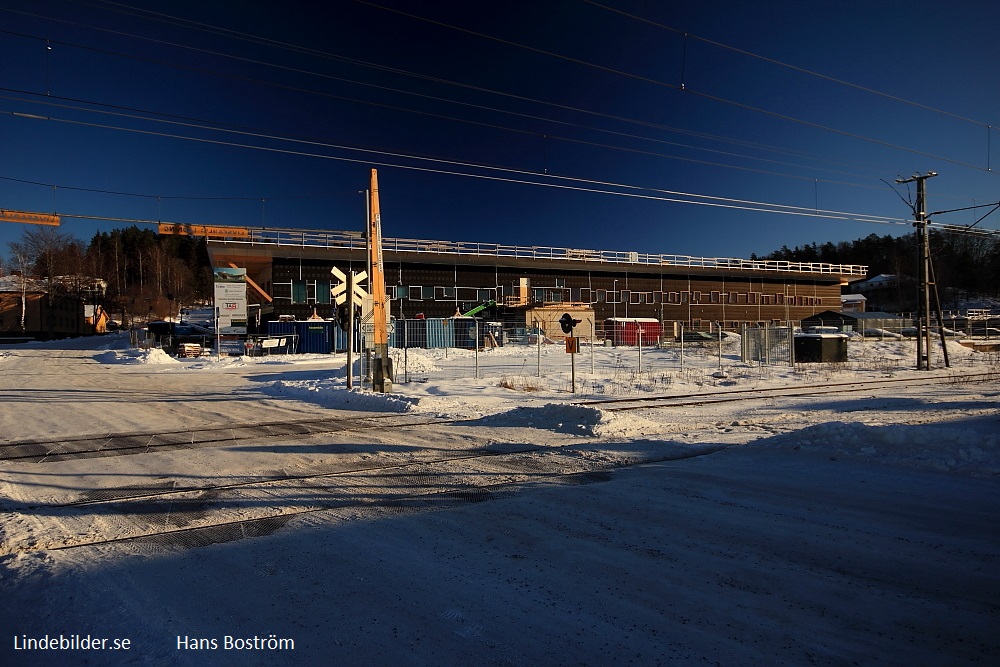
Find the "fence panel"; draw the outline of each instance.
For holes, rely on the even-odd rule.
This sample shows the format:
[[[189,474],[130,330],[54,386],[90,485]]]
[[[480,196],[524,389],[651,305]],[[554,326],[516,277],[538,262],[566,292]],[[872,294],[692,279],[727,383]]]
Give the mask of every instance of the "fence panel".
[[[791,365],[793,361],[793,330],[788,327],[766,327],[762,328],[745,328],[742,333],[741,340],[741,361],[746,362],[755,362],[767,365]]]

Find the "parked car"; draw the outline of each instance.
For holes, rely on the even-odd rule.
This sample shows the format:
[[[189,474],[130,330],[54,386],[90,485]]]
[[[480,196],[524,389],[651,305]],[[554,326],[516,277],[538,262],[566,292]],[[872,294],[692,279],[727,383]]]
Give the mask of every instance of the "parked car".
[[[175,353],[180,345],[187,344],[197,344],[203,347],[211,347],[215,333],[207,328],[192,325],[166,321],[155,321],[147,323],[147,330],[154,342],[170,353]]]

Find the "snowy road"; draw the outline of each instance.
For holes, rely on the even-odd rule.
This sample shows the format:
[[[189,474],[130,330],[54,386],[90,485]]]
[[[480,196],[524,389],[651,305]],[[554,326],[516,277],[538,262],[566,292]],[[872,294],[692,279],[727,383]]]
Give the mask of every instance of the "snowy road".
[[[771,397],[753,402],[607,415],[549,394],[512,402],[508,391],[458,384],[403,388],[401,398],[433,408],[411,416],[443,417],[448,403],[471,421],[383,430],[364,428],[242,439],[199,447],[104,457],[0,463],[0,613],[10,621],[0,641],[0,665],[656,665],[994,665],[1000,657],[1000,456],[996,382],[903,388],[833,398]],[[255,422],[380,415],[377,402],[305,400],[306,392],[277,397],[291,385],[337,376],[328,362],[277,367],[122,366],[100,362],[106,352],[28,347],[0,358],[0,443],[116,432],[206,428]],[[26,650],[25,641],[59,636],[130,640],[127,650]]]

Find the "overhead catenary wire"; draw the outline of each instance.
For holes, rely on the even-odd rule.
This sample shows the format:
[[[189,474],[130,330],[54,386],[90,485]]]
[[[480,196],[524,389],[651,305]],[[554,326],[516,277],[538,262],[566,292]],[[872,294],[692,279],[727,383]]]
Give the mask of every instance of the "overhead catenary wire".
[[[373,89],[458,106],[632,139],[647,141],[718,154],[818,171],[850,175],[850,172],[804,165],[677,142],[526,113],[388,86],[296,68],[292,68],[265,61],[170,42],[169,45],[217,56]],[[456,82],[365,62],[349,59],[352,63],[435,82],[604,119],[758,150],[796,156],[806,159],[858,169],[868,168],[827,159],[800,151],[684,129],[653,122],[571,106]],[[183,70],[332,99],[522,134],[542,137],[543,133],[507,126],[335,94],[308,88],[186,65],[68,42],[57,42],[59,45]],[[0,33],[32,39],[42,39],[41,37],[0,29]],[[749,169],[721,163],[701,162],[725,168]],[[546,138],[567,141],[577,140],[544,133]],[[0,89],[23,94],[36,94],[15,89]],[[863,187],[870,186],[839,181],[836,183]],[[681,157],[662,155],[666,158],[685,160]],[[776,172],[761,172],[782,176]]]
[[[683,90],[680,86],[549,51],[507,40],[396,9],[385,7],[369,0],[354,0],[358,3],[485,39],[600,70],[676,90]],[[854,133],[721,97],[694,90],[685,86],[684,91],[715,101],[817,129],[834,133],[893,149],[942,160],[960,166],[991,173],[991,169],[958,160],[916,150],[904,146]],[[415,74],[394,68],[385,67],[312,49],[213,27],[218,30],[236,35],[242,38],[291,49],[299,52],[342,60],[395,72],[450,84],[455,82]],[[87,28],[144,40],[163,45],[192,50],[197,52],[240,60],[301,73],[310,73],[305,70],[283,66],[259,60],[246,58],[168,41],[132,34],[88,24]],[[16,10],[5,10],[32,16],[38,15]]]
[[[707,163],[716,166],[722,166],[731,168],[746,169],[752,171],[758,171],[762,173],[767,173],[794,178],[807,178],[805,177],[797,177],[793,175],[783,174],[775,172],[766,172],[762,170],[755,170],[744,167],[739,167],[732,165],[728,165],[717,163]],[[706,195],[695,195],[691,193],[673,193],[670,191],[665,190],[660,192],[670,193],[675,196],[705,197],[710,200],[719,201],[727,201],[728,198],[704,196]],[[579,143],[585,143],[605,148],[611,148],[617,150],[626,150],[634,152],[645,152],[643,151],[637,151],[634,149],[624,149],[620,147],[610,146],[605,145],[594,142],[585,142],[581,140],[569,139],[563,139],[569,141],[575,141]],[[428,159],[423,157],[401,154],[396,157],[402,157],[408,159]],[[465,163],[470,167],[485,169],[490,168],[495,168],[485,165],[477,165],[470,163]],[[337,148],[347,150],[365,150],[354,147],[349,147],[337,146]],[[531,174],[532,172],[525,170],[511,170],[515,173]],[[814,213],[818,212],[818,206],[808,209],[808,210]],[[612,184],[616,187],[635,187],[633,186],[627,186],[620,184]],[[288,140],[280,137],[269,137],[267,138],[275,139]],[[748,156],[737,156],[740,157],[744,157],[750,159],[761,159]],[[637,137],[653,141],[658,141],[658,140],[650,138]],[[860,186],[860,185],[861,184],[842,183],[848,185]],[[763,202],[757,202],[753,204],[769,205]],[[658,155],[662,157],[677,157],[675,156],[670,156],[659,154]],[[542,176],[554,176],[551,174],[538,174]],[[581,179],[571,179],[583,182],[589,182]],[[365,4],[376,6],[374,3],[366,2]],[[492,109],[492,110],[504,112],[504,110]],[[259,148],[261,147],[247,146],[249,148]],[[649,189],[650,192],[654,192],[657,190]],[[775,204],[771,204],[771,206],[782,206]],[[453,162],[453,164],[461,164],[463,163]],[[691,159],[689,158],[675,158],[678,159]],[[195,139],[190,137],[181,137],[184,138]],[[447,163],[449,161],[445,160],[441,162]],[[603,183],[601,182],[595,181],[592,183]],[[736,202],[741,200],[728,200]],[[115,129],[126,129],[124,128],[112,128]],[[153,40],[156,41],[160,41],[162,44],[162,40]],[[570,178],[568,177],[557,177],[560,178]],[[858,214],[847,214],[850,215],[860,215]],[[807,179],[810,180],[819,180],[817,179]],[[833,181],[823,181],[826,182],[835,182]],[[892,220],[890,217],[885,219]],[[118,3],[109,3],[113,5]],[[73,121],[64,121],[68,123]],[[551,121],[555,123],[560,121]],[[667,144],[672,142],[663,142]],[[871,222],[876,220],[867,220]],[[586,128],[589,129],[597,129],[595,128]],[[212,130],[216,128],[208,128]],[[544,135],[548,137],[552,135]],[[699,147],[691,147],[695,149]],[[330,158],[334,160],[338,158]],[[892,222],[892,224],[896,224],[896,222]],[[53,119],[56,120],[63,120],[61,119]],[[694,203],[692,202],[684,202],[687,203]],[[903,150],[909,150],[904,148],[903,148]],[[384,155],[391,155],[387,153]],[[867,186],[861,186],[862,187],[869,187]],[[255,62],[261,62],[260,60]],[[447,99],[442,101],[448,101]],[[474,104],[469,106],[475,106]],[[81,123],[85,125],[87,123]],[[322,145],[321,143],[316,145]],[[792,166],[798,166],[797,164]],[[841,213],[840,211],[835,213]]]
[[[924,152],[852,132],[835,128],[726,98],[694,90],[688,84],[683,88],[679,85],[613,68],[482,33],[400,10],[383,6],[369,0],[354,0],[355,2],[463,33],[559,59],[598,70],[662,87],[695,94],[703,98],[810,127],[894,149],[940,160],[972,169],[992,173],[991,169],[958,160]]]
[[[567,137],[543,135],[544,140],[553,139],[564,142],[617,151],[711,166],[811,182],[875,189],[877,186],[840,180],[822,179],[776,171],[712,161],[652,151],[631,148]],[[127,110],[145,116],[131,116],[137,118],[161,116],[165,118],[210,124],[217,127],[225,127],[230,125],[216,121],[176,115],[117,105],[108,105],[81,99],[47,95],[42,101],[0,95],[0,99],[4,99],[43,105],[53,105],[93,113],[102,113],[99,109],[61,105],[51,101],[56,100],[70,101],[89,105],[93,107],[105,107],[118,110]],[[660,140],[648,139],[657,142],[702,150],[731,157],[738,157],[787,166],[802,166],[787,162],[754,157],[723,151],[688,146]],[[0,87],[0,91],[14,92],[23,95],[36,95],[28,91]],[[263,132],[263,130],[235,125],[254,132]],[[501,129],[507,129],[516,133],[520,130],[489,125]],[[845,173],[819,168],[815,168],[819,171],[833,171],[833,173]]]
[[[714,40],[693,34],[623,10],[605,5],[594,0],[579,0],[584,3],[678,34],[682,34],[685,41],[691,39],[801,73],[888,99],[900,103],[954,118],[958,120],[988,128],[989,124],[962,115],[908,99],[802,67],[788,63]]]
[[[840,211],[818,210],[807,207],[735,199],[622,184],[493,167],[460,162],[416,157],[382,151],[334,146],[325,147],[359,151],[386,157],[430,161],[439,164],[505,172],[511,174],[507,176],[457,171],[442,168],[373,160],[369,158],[339,156],[192,136],[49,117],[33,117],[51,121],[189,141],[354,163],[486,180],[560,189],[571,191],[619,196],[648,200],[697,205],[728,209],[814,218],[909,226],[910,220]],[[528,180],[528,177],[560,180],[569,182],[554,182],[542,180]],[[0,110],[11,115],[22,115],[15,112]]]
[[[209,130],[263,139],[276,140],[325,148],[359,152],[387,157],[425,161],[452,166],[457,166],[522,175],[543,176],[547,178],[603,186],[608,186],[636,190],[645,190],[673,196],[684,196],[731,203],[750,204],[789,210],[798,209],[815,213],[813,208],[760,202],[662,189],[554,174],[539,173],[535,171],[423,156],[294,138],[270,134],[207,126],[173,120],[151,119],[123,113],[104,111],[105,114],[166,124],[177,125],[194,129]],[[325,157],[329,159],[343,159],[338,157],[230,142],[97,123],[0,110],[1,113],[38,120],[45,120],[157,136],[190,140],[200,142],[279,152],[314,157]],[[867,215],[834,211],[825,211],[839,215],[851,215],[868,220],[897,221],[894,217]],[[60,107],[65,105],[52,104]]]

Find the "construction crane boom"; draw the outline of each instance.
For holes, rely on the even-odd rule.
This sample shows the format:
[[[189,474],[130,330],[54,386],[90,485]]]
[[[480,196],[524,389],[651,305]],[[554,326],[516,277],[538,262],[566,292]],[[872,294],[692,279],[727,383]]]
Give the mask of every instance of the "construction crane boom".
[[[463,317],[469,317],[473,316],[489,307],[496,305],[495,300],[489,300],[461,315]]]

